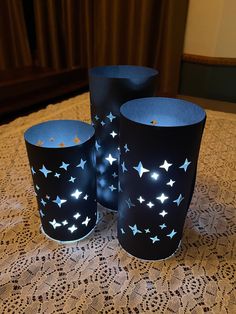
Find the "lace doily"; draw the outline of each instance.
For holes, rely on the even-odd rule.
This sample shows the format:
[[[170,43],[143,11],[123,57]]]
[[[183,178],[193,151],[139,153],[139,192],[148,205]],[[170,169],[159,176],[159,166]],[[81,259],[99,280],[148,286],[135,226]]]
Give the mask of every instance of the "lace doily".
[[[89,122],[90,118],[88,93],[49,107],[45,109],[21,118],[0,127],[0,145],[1,149],[0,166],[0,230],[1,234],[0,275],[0,313],[85,313],[89,314],[98,313],[210,313],[236,313],[235,245],[236,239],[235,199],[236,183],[236,117],[232,114],[207,111],[207,121],[202,143],[198,167],[198,175],[193,198],[188,212],[181,246],[174,256],[168,260],[156,262],[145,262],[131,257],[119,246],[116,235],[116,215],[99,206],[100,220],[94,232],[85,240],[73,244],[63,245],[49,240],[40,232],[40,223],[23,136],[24,131],[33,124],[52,119],[78,119]]]

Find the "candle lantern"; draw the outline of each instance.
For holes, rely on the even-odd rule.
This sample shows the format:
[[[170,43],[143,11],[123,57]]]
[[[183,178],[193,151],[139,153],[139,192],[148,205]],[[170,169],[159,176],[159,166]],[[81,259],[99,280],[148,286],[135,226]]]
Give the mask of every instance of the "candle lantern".
[[[132,99],[143,97],[154,96],[157,76],[157,71],[150,68],[138,66],[119,66],[109,66],[95,67],[89,71],[90,96],[91,104],[91,110],[92,122],[95,128],[96,144],[95,142],[97,169],[97,198],[99,203],[108,208],[116,211],[118,206],[118,174],[119,152],[119,126],[120,106],[125,102]]]
[[[199,150],[206,117],[205,110],[192,103],[178,99],[150,97],[126,102],[121,108],[120,131],[120,158],[119,183],[118,238],[122,247],[132,255],[145,260],[155,260],[164,259],[172,255],[177,249],[181,241],[185,219],[191,200],[194,188]]]
[[[95,155],[94,146],[95,142],[94,135],[94,128],[90,125],[86,123],[74,120],[52,120],[34,126],[28,129],[25,133],[25,139],[28,156],[41,220],[42,231],[52,239],[65,242],[70,241],[75,241],[81,239],[90,233],[94,228],[97,220],[96,189]]]

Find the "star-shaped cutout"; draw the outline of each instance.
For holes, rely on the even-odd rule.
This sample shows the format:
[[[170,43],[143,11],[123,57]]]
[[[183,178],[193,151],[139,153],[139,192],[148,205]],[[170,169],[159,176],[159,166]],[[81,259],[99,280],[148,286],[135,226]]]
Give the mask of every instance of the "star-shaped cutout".
[[[95,119],[95,120],[99,120],[99,118],[96,114]]]
[[[184,198],[182,195],[183,194],[180,194],[177,199],[173,201],[173,202],[177,204],[178,207]]]
[[[32,174],[34,175],[36,173],[33,167],[31,167]]]
[[[71,196],[77,199],[79,198],[79,196],[83,193],[81,192],[77,189],[74,191],[75,192],[71,194]]]
[[[174,236],[178,233],[173,229],[170,234],[167,234],[167,238],[168,237],[172,239],[173,237]]]
[[[109,156],[105,158],[110,164],[110,165],[114,164],[112,163],[118,159],[113,158],[111,154],[109,154]]]
[[[163,224],[158,226],[162,229],[163,229],[167,227],[165,223],[164,222]]]
[[[68,164],[64,162],[62,162],[62,165],[58,168],[61,168],[67,171],[67,169],[69,165],[70,164]]]
[[[44,199],[42,197],[41,201],[40,201],[43,206],[47,205],[46,204],[46,201],[42,200]]]
[[[163,164],[160,166],[158,167],[160,168],[164,168],[167,172],[169,168],[169,167],[173,165],[172,164],[167,162],[166,159]]]
[[[103,121],[101,121],[101,125],[104,126],[105,124],[105,122]]]
[[[76,220],[81,216],[80,213],[77,212],[74,216],[73,214],[73,216]]]
[[[121,165],[122,169],[123,174],[125,171],[128,171],[125,165],[125,162],[121,162],[123,163]]]
[[[110,112],[108,116],[106,116],[110,121],[111,123],[113,120],[114,119],[117,117],[115,116]]]
[[[60,178],[58,177],[60,177],[60,174],[59,173],[55,173],[54,177]]]
[[[89,221],[92,219],[87,216],[86,219],[81,223],[86,226],[87,226],[89,222]]]
[[[136,206],[132,203],[130,197],[127,201],[126,199],[125,201],[127,204],[129,208],[134,207]]]
[[[141,160],[138,165],[139,166],[133,167],[137,172],[138,172],[140,177],[142,177],[143,173],[151,171],[143,167],[142,162],[141,164]]]
[[[68,224],[68,222],[69,221],[66,220],[62,221],[62,225],[64,225],[64,226]]]
[[[144,229],[145,231],[145,233],[150,233],[149,227],[148,229]]]
[[[153,244],[154,243],[160,241],[160,239],[156,236],[154,237],[150,237],[150,241],[151,239]]]
[[[109,188],[112,192],[118,188],[114,187],[114,185],[110,185]]]
[[[88,195],[87,194],[82,198],[86,200],[88,199]]]
[[[113,178],[119,177],[118,176],[116,172],[115,172],[112,174]]]
[[[85,164],[87,161],[82,159],[81,157],[80,163],[75,167],[81,167],[79,168],[84,169]]]
[[[40,216],[42,217],[46,216],[45,215],[41,209],[40,209],[39,213],[40,211]]]
[[[48,195],[46,195],[46,199],[48,199],[49,201],[50,197],[49,195]]]
[[[95,147],[98,152],[99,148],[101,148],[101,144],[100,146],[96,140],[95,143]]]
[[[61,199],[60,198],[58,195],[55,200],[52,201],[55,203],[61,208],[62,204],[66,202],[67,202],[67,200]]]
[[[151,177],[155,180],[157,180],[159,176],[159,174],[155,172],[153,173],[152,173]]]
[[[79,229],[74,225],[73,225],[67,229],[72,233],[76,230]]]
[[[71,176],[69,180],[69,182],[75,183],[74,182],[76,178]]]
[[[59,222],[58,224],[54,218],[53,221],[49,221],[49,222],[53,227],[55,229],[58,227],[62,226],[61,225]]]
[[[43,165],[41,169],[38,170],[43,173],[46,178],[47,176],[47,175],[53,171],[49,170]]]
[[[167,195],[166,197],[164,193],[163,193],[158,197],[156,197],[157,200],[161,200],[159,201],[163,204],[166,199],[168,199]]]
[[[151,202],[150,202],[146,204],[148,205],[147,206],[150,208],[151,208],[155,205]]]
[[[171,179],[165,184],[170,186],[173,187],[173,184],[176,182],[174,181]]]
[[[109,134],[114,138],[116,135],[117,137],[117,133],[114,132],[114,130]]]
[[[126,153],[131,150],[129,149],[127,144],[124,145],[125,153]]]
[[[38,191],[40,188],[37,184],[35,187]]]
[[[123,228],[120,228],[122,234],[125,234],[125,232]]]
[[[123,192],[123,189],[121,187],[120,180],[118,183],[118,192]]]
[[[162,217],[166,217],[164,216],[168,214],[164,209],[163,211],[158,214],[161,215]]]
[[[143,196],[138,196],[140,197],[136,199],[141,203],[145,201],[146,200],[141,197]]]
[[[189,165],[190,165],[191,161],[187,161],[189,160],[186,158],[184,163],[182,163],[184,164],[179,167],[180,169],[184,169],[185,173],[186,172]]]
[[[134,236],[135,235],[138,233],[142,233],[137,227],[136,223],[134,226],[130,226],[129,224],[129,227],[132,231]]]

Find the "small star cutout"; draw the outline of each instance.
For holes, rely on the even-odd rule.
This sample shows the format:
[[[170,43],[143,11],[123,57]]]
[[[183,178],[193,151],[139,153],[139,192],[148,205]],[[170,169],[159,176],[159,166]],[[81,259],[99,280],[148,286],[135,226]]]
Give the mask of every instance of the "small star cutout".
[[[38,191],[39,189],[41,188],[37,185],[35,186]]]
[[[127,144],[124,145],[125,153],[126,153],[131,150],[129,149]]]
[[[96,140],[95,143],[95,147],[97,151],[101,148],[101,144],[100,146]]]
[[[150,208],[151,208],[155,205],[151,202],[150,202],[146,204],[148,205],[147,206]]]
[[[165,223],[164,222],[163,224],[158,226],[162,229],[163,229],[167,227]]]
[[[166,159],[163,164],[160,166],[159,167],[159,168],[163,168],[168,172],[169,167],[173,165],[172,164],[167,162]]]
[[[111,154],[109,154],[109,156],[105,158],[110,164],[110,165],[114,164],[112,163],[118,159],[113,158]]]
[[[123,189],[121,187],[120,180],[118,183],[118,192],[123,192]]]
[[[150,233],[150,230],[149,229],[145,229],[145,233]]]
[[[129,208],[134,207],[136,206],[132,203],[130,197],[127,201],[126,199],[125,201],[127,204]]]
[[[157,200],[161,200],[159,201],[163,204],[166,199],[168,199],[167,195],[166,197],[164,193],[163,193],[158,197],[156,197]]]
[[[67,220],[63,220],[65,221],[62,221],[62,225],[64,225],[64,226],[68,224]]]
[[[170,186],[173,187],[173,184],[176,182],[174,181],[171,179],[165,184]]]
[[[145,201],[146,200],[141,197],[143,196],[141,196],[138,198],[136,199],[141,203]]]
[[[61,225],[59,222],[58,224],[54,218],[53,221],[49,221],[49,222],[53,227],[55,229],[58,227],[62,226]]]
[[[104,126],[105,124],[105,122],[103,121],[101,121],[101,125]]]
[[[124,161],[121,165],[122,169],[123,174],[125,171],[128,171],[126,167]]]
[[[117,137],[117,133],[114,132],[114,130],[109,134],[114,138],[116,135]]]
[[[123,228],[120,228],[122,234],[125,234],[125,232]]]
[[[111,123],[113,120],[114,119],[117,117],[115,116],[110,112],[108,116],[106,116],[110,121]]]
[[[60,177],[60,174],[59,173],[55,173],[54,177],[60,178],[58,177]]]
[[[84,160],[81,158],[80,163],[75,167],[79,167],[84,170],[85,163],[88,161]]]
[[[184,198],[181,193],[178,198],[176,200],[172,201],[177,204],[178,207]]]
[[[41,202],[41,203],[45,208],[46,203],[47,202],[43,200],[43,197],[40,202]]]
[[[116,172],[115,172],[112,174],[113,178],[119,177],[118,176]]]
[[[155,180],[157,180],[159,176],[159,174],[155,172],[153,173],[152,173],[151,177]]]
[[[75,192],[71,194],[71,196],[76,198],[76,199],[80,198],[78,197],[83,193],[81,192],[77,189],[74,191]]]
[[[164,209],[163,211],[158,214],[161,215],[163,217],[164,217],[168,214]]]
[[[142,233],[137,227],[136,223],[134,226],[130,226],[129,224],[129,227],[132,231],[134,236],[135,235],[138,233]]]
[[[67,202],[67,200],[61,199],[60,198],[58,195],[55,200],[52,201],[55,203],[61,208],[62,204],[66,202]]]
[[[42,217],[46,216],[45,215],[41,209],[40,209],[39,213],[40,211],[40,216]]]
[[[189,160],[186,158],[184,163],[182,163],[184,164],[179,167],[180,169],[184,169],[185,173],[186,172],[189,165],[190,165],[191,161],[187,161]]]
[[[88,199],[88,195],[87,194],[82,198],[86,200]]]
[[[87,217],[86,218],[82,223],[83,225],[87,226],[89,222],[91,219],[92,218]]]
[[[74,225],[73,225],[67,229],[72,233],[76,230],[79,229]]]
[[[33,167],[31,167],[32,174],[34,175],[36,173]]]
[[[173,237],[174,236],[178,233],[173,229],[170,234],[167,235],[167,238],[168,236],[171,240]]]
[[[159,241],[161,240],[157,238],[157,236],[153,237],[150,237],[150,241],[151,239],[153,244],[154,243]]]
[[[99,118],[96,114],[95,119],[95,120],[99,120]]]
[[[41,169],[38,170],[43,173],[46,178],[47,176],[47,175],[53,171],[49,170],[43,165]]]
[[[48,199],[49,201],[50,197],[49,195],[48,195],[46,195],[46,199]]]
[[[74,182],[76,178],[71,176],[69,180],[69,182],[75,183]]]
[[[61,168],[67,171],[67,169],[69,165],[69,164],[64,163],[66,162],[62,162],[62,165],[58,168]]]
[[[151,171],[143,167],[142,162],[141,164],[141,160],[138,165],[139,166],[133,167],[137,172],[138,172],[140,177],[142,177],[143,173]]]
[[[75,215],[72,216],[77,220],[81,215],[77,212]]]
[[[117,189],[117,188],[112,185],[110,186],[109,187],[109,188],[112,192]]]

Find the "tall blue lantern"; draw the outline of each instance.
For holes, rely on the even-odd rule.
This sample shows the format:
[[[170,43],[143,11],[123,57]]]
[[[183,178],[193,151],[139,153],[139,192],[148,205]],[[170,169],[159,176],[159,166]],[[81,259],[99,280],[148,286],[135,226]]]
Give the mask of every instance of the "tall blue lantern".
[[[39,211],[41,221],[42,231],[49,237],[54,240],[66,242],[80,240],[89,234],[95,228],[97,217],[95,156],[94,147],[95,142],[94,129],[91,125],[75,120],[52,120],[34,126],[28,129],[25,133],[25,140]]]
[[[191,200],[195,183],[199,150],[206,117],[205,111],[197,105],[183,100],[166,98],[157,98],[153,97],[134,100],[125,103],[121,108],[120,131],[120,157],[119,184],[120,192],[119,197],[118,238],[122,247],[132,255],[145,260],[155,260],[164,259],[172,255],[179,247],[183,232],[184,223]]]
[[[126,101],[137,98],[144,97],[153,96],[155,91],[156,81],[158,72],[154,69],[138,66],[118,65],[116,66],[107,66],[97,67],[90,69],[89,74],[91,109],[92,122],[95,128],[95,134],[96,140],[95,145],[96,151],[97,173],[97,198],[99,203],[108,208],[116,211],[118,206],[118,174],[119,152],[119,129],[120,107]]]

